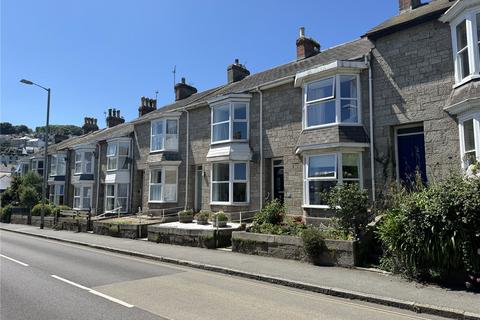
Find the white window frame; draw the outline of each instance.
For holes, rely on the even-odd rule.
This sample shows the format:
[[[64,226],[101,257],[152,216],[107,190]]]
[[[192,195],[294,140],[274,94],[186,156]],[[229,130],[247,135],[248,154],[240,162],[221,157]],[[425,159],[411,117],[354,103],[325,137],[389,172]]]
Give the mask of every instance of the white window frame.
[[[43,177],[45,168],[45,164],[43,159],[33,159],[32,162],[32,171],[34,171],[38,174]],[[39,163],[42,162],[42,168],[39,168]],[[42,173],[38,172],[41,170]]]
[[[337,185],[342,185],[344,181],[358,181],[360,188],[363,188],[363,160],[362,158],[363,152],[359,151],[342,150],[342,151],[331,152],[321,153],[314,153],[305,155],[304,160],[303,181],[304,179],[303,188],[303,193],[304,197],[303,202],[304,203],[303,207],[310,208],[314,208],[327,209],[330,207],[327,205],[320,205],[310,204],[309,185],[309,181],[332,181],[337,182]],[[309,158],[317,156],[331,156],[332,154],[335,158],[335,173],[334,177],[308,177],[309,167]],[[357,154],[359,159],[359,178],[343,178],[343,154]]]
[[[131,157],[131,144],[130,140],[117,140],[113,141],[109,141],[107,144],[107,156],[106,154],[107,162],[107,170],[108,172],[124,170],[125,171],[130,169],[130,161],[129,161]],[[119,145],[121,144],[128,144],[128,153],[126,156],[124,155],[120,156],[119,153]],[[124,169],[119,169],[119,158],[123,158],[121,157],[125,157],[126,159],[128,167]],[[108,147],[111,145],[116,145],[116,147],[115,154],[111,155],[108,154]],[[115,158],[116,160],[116,164],[115,168],[109,168],[109,163],[110,159],[112,159]]]
[[[349,126],[357,126],[362,125],[362,103],[360,75],[353,73],[339,73],[307,82],[306,82],[303,87],[303,128],[305,130],[327,127],[336,125]],[[316,125],[308,126],[308,116],[307,107],[310,105],[329,102],[330,101],[335,101],[335,121],[331,123],[320,124]],[[321,81],[333,78],[333,96],[323,98],[310,101],[307,101],[308,86]],[[357,100],[357,122],[341,122],[341,100]],[[357,98],[341,98],[341,91],[340,80],[341,76],[351,76],[356,77],[357,89]]]
[[[150,171],[149,179],[148,202],[151,203],[175,203],[177,202],[178,194],[178,167],[176,166],[161,166],[163,167],[152,168]],[[176,180],[175,199],[173,200],[165,200],[165,185],[166,171],[175,171],[176,176]],[[152,200],[151,197],[151,187],[154,185],[161,185],[162,189],[161,194],[161,199],[159,200]],[[162,171],[162,181],[159,183],[152,183],[152,174],[157,171]]]
[[[94,170],[94,151],[92,150],[77,150],[75,151],[74,160],[75,164],[74,165],[74,175],[85,174],[93,174]],[[87,170],[87,165],[86,154],[88,153],[92,153],[90,171]],[[80,164],[80,171],[77,171],[77,163]]]
[[[120,198],[125,198],[127,199],[125,207],[126,207],[124,211],[118,211],[121,213],[127,213],[129,209],[130,199],[130,187],[129,183],[107,183],[109,184],[105,184],[105,203],[104,208],[105,206],[105,211],[111,211],[107,209],[108,202],[107,199],[109,198],[113,198],[114,200],[114,208],[112,208],[112,210],[116,208],[116,203],[118,198],[118,185],[126,185],[127,187],[127,195],[126,197],[122,197]],[[114,196],[108,196],[107,191],[107,187],[111,185],[115,186],[114,187]]]
[[[74,185],[74,194],[73,192],[74,198],[73,205],[73,209],[78,210],[91,210],[92,208],[93,188],[93,184],[78,184]],[[90,188],[90,196],[88,202],[88,206],[85,206],[84,200],[86,198],[84,194],[85,190],[85,188]],[[75,200],[78,199],[80,205],[79,206],[75,206]],[[78,197],[75,193],[76,189],[79,189],[79,193]]]
[[[250,202],[250,167],[249,162],[243,161],[229,161],[223,162],[213,162],[211,166],[210,173],[210,186],[211,184],[210,193],[210,205],[248,205]],[[213,201],[213,184],[218,183],[227,183],[227,181],[213,181],[213,168],[214,164],[229,164],[229,178],[228,182],[229,186],[229,201]],[[246,183],[246,202],[234,202],[233,199],[234,195],[233,188],[233,183]],[[234,173],[234,165],[240,163],[246,165],[246,180],[235,180]]]
[[[66,155],[62,154],[55,154],[51,156],[50,161],[50,176],[65,176],[66,174]],[[59,165],[62,161],[63,163],[63,170],[62,172],[58,172]]]
[[[179,137],[179,119],[177,118],[164,118],[160,119],[151,121],[150,132],[150,152],[171,151],[178,151]],[[162,133],[159,133],[156,135],[161,136],[162,142],[162,148],[160,149],[154,149],[153,140],[155,135],[153,131],[155,124],[162,122]],[[176,121],[177,134],[167,134],[167,122],[170,121]],[[176,142],[174,147],[172,148],[168,148],[166,147],[167,135],[170,136],[175,136],[176,138]]]
[[[455,70],[455,87],[459,86],[474,79],[480,78],[480,58],[479,47],[480,39],[478,39],[476,21],[476,15],[480,13],[480,6],[477,6],[466,11],[460,16],[455,19],[450,23],[451,27],[452,47]],[[459,54],[459,49],[457,46],[457,26],[466,21],[467,43],[467,47],[469,59],[469,64],[470,74],[464,78],[462,78]]]
[[[225,100],[211,105],[211,145],[232,142],[248,142],[249,140],[250,127],[249,126],[250,121],[249,120],[249,104],[250,106],[249,100],[239,100],[235,99],[235,100]],[[213,131],[214,125],[222,124],[227,122],[229,126],[229,138],[225,140],[214,141],[214,136]],[[246,122],[247,126],[247,134],[246,139],[233,139],[233,126],[235,122]],[[214,109],[220,107],[226,106],[227,104],[229,108],[229,119],[221,122],[214,123]],[[246,107],[246,119],[234,119],[234,104],[244,104]]]
[[[460,152],[461,166],[463,170],[467,170],[468,167],[465,161],[465,155],[466,149],[465,151],[464,128],[463,123],[473,119],[474,138],[475,148],[476,157],[477,161],[480,161],[480,112],[476,112],[459,117],[459,128],[460,148]]]
[[[49,201],[56,205],[63,205],[64,203],[65,205],[65,184],[63,183],[54,183],[56,184],[51,184],[47,187],[49,187]],[[62,195],[63,197],[63,203],[61,204],[59,200]],[[53,189],[54,193],[51,193],[51,187],[53,187]],[[63,193],[60,193],[61,189],[62,186],[63,188]]]

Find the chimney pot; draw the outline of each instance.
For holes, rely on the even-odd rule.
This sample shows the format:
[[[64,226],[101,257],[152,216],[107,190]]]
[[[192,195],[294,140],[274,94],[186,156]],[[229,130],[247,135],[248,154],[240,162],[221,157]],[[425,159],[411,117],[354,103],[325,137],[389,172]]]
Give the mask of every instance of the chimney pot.
[[[239,58],[235,59],[235,65],[239,65],[239,59],[237,59]]]
[[[320,44],[315,40],[311,38],[305,37],[305,28],[301,26],[299,34],[300,35],[296,42],[297,61],[300,60],[308,58],[317,54],[320,52]]]
[[[194,87],[188,84],[186,84],[185,79],[186,78],[182,77],[181,82],[176,84],[174,88],[175,92],[175,99],[176,101],[181,100],[187,98],[196,93],[197,93],[197,89]]]
[[[415,9],[422,5],[422,4],[421,0],[399,0],[399,9],[400,13],[401,13]]]
[[[305,27],[300,27],[299,30],[299,37],[305,37]]]
[[[183,76],[181,79],[181,83],[184,84],[186,83],[186,80]]]
[[[112,110],[110,107],[108,110],[108,116],[111,117],[112,115]]]
[[[227,69],[227,79],[228,83],[231,83],[239,81],[250,75],[250,73],[248,69],[246,69],[246,67],[240,63],[238,58],[234,60],[234,64],[228,66]]]

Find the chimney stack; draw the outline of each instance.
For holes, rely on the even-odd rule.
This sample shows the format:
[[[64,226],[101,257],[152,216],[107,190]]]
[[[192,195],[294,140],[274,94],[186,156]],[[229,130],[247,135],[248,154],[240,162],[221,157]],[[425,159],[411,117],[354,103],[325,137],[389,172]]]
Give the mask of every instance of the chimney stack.
[[[176,101],[181,100],[187,98],[196,93],[197,93],[197,89],[194,87],[190,85],[186,84],[185,78],[182,77],[181,82],[176,84],[174,88],[175,90],[175,99]]]
[[[138,109],[139,113],[139,117],[140,117],[146,114],[155,110],[156,110],[157,104],[157,100],[144,97],[141,97],[141,103]]]
[[[227,71],[227,76],[228,82],[229,84],[235,82],[239,81],[250,75],[249,71],[244,65],[239,63],[239,59],[235,59],[235,63],[228,66]]]
[[[305,37],[305,28],[301,27],[299,31],[299,37],[296,41],[296,45],[297,61],[305,59],[315,55],[319,53],[320,51],[320,44],[315,40],[314,39]]]
[[[84,124],[82,127],[83,134],[87,134],[87,133],[95,131],[99,129],[97,124],[97,120],[96,118],[86,117],[84,119]]]
[[[399,12],[402,13],[415,9],[422,5],[421,0],[399,0]]]
[[[120,110],[116,110],[114,107],[113,109],[109,108],[108,111],[108,115],[106,119],[106,124],[108,128],[109,128],[113,127],[119,124],[121,124],[125,122],[125,120],[124,118],[120,116]]]

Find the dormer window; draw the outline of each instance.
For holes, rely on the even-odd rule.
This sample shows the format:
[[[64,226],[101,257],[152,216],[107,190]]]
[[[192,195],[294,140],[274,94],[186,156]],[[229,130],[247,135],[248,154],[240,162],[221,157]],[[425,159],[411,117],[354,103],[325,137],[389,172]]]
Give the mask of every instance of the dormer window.
[[[249,131],[248,114],[249,106],[248,102],[234,101],[229,102],[224,102],[212,106],[211,117],[212,121],[211,134],[211,140],[212,144],[217,143],[240,141],[248,141]]]
[[[178,119],[160,119],[151,122],[151,137],[150,150],[151,152],[162,151],[178,151]]]
[[[304,108],[305,128],[312,128],[335,124],[356,124],[360,123],[359,82],[359,75],[346,75],[342,74],[306,83],[304,90]]]

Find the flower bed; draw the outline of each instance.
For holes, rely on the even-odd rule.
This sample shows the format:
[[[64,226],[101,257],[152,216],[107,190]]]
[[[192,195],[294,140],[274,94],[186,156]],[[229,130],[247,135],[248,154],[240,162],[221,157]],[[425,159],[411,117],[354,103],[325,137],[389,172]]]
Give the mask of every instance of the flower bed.
[[[331,265],[351,267],[359,264],[358,244],[357,241],[347,240],[324,240],[326,248],[314,261],[307,254],[301,237],[278,235],[262,234],[240,231],[232,232],[232,251],[242,253],[255,255],[268,256],[279,258],[313,262],[322,265]]]

